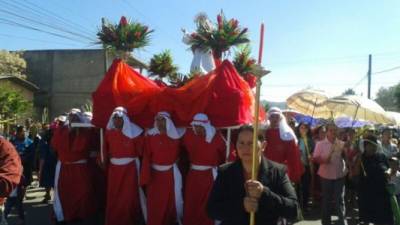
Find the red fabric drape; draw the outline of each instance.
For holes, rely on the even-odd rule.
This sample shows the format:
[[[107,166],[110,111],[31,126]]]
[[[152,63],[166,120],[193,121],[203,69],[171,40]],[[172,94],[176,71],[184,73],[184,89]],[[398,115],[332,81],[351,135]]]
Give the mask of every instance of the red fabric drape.
[[[115,60],[97,90],[93,94],[93,106],[94,114],[93,123],[97,126],[105,126],[113,109],[117,106],[123,106],[127,108],[131,119],[143,127],[151,127],[153,124],[153,119],[155,114],[160,111],[168,111],[172,116],[177,125],[188,125],[196,113],[206,113],[209,117],[214,126],[221,127],[232,126],[252,122],[252,118],[254,105],[254,95],[248,83],[239,75],[234,67],[229,61],[225,60],[215,70],[204,76],[200,76],[195,78],[180,88],[160,87],[156,83],[133,70],[126,64],[120,60]],[[265,119],[265,113],[261,113],[261,119]]]
[[[105,127],[114,108],[118,106],[123,106],[129,109],[129,114],[132,120],[142,126],[147,126],[152,123],[154,115],[148,114],[149,110],[146,110],[147,102],[153,95],[162,89],[154,82],[135,71],[128,65],[119,59],[115,59],[105,76],[92,96],[93,100],[93,124],[99,127]],[[134,105],[134,107],[129,107],[129,105]]]

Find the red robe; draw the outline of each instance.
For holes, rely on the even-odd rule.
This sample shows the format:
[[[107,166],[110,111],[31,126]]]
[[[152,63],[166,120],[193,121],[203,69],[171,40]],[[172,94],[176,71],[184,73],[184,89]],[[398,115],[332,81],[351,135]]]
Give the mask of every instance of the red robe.
[[[136,162],[134,161],[124,165],[115,165],[109,161],[112,158],[134,158],[139,157],[139,153],[142,145],[142,137],[138,137],[131,139],[126,136],[119,130],[107,130],[105,137],[105,147],[104,151],[105,155],[105,160],[108,165],[108,171],[106,216],[105,225],[125,225],[129,224],[131,225],[138,224],[140,220],[140,208],[138,182],[139,171],[137,171]]]
[[[193,169],[190,169],[186,177],[184,201],[184,210],[183,225],[214,225],[215,222],[208,217],[206,212],[206,208],[208,197],[213,185],[214,181],[213,173],[212,169],[202,171]],[[195,165],[216,167],[224,162],[226,157],[226,148],[225,143],[221,137],[221,133],[217,132],[214,137],[211,143],[207,143],[204,136],[195,135],[192,130],[188,130],[185,135],[183,141],[184,146],[187,152],[190,163]]]
[[[294,140],[288,141],[283,141],[280,137],[279,129],[268,129],[266,132],[266,138],[267,144],[266,148],[264,152],[265,157],[273,161],[283,164],[287,166],[288,175],[291,181],[297,183],[300,181],[301,177],[304,172],[304,168],[301,162],[301,157],[299,148]]]
[[[2,137],[0,137],[0,205],[2,205],[5,199],[19,183],[21,179],[22,171],[22,167],[20,158],[14,146],[8,141]]]
[[[90,169],[87,163],[72,163],[79,161],[88,159],[89,149],[88,150],[89,140],[88,129],[81,129],[77,130],[77,133],[71,133],[67,125],[56,129],[51,142],[53,149],[57,152],[58,158],[61,163],[60,172],[58,182],[58,191],[64,217],[64,221],[69,221],[77,219],[85,219],[91,217],[96,211],[97,202],[95,202],[94,190],[92,182]]]
[[[98,205],[97,206],[100,211],[104,213],[106,202],[106,174],[104,170],[99,166],[100,154],[100,134],[99,130],[95,128],[92,128],[88,130],[89,147],[88,145],[89,155],[88,164],[92,175],[91,176],[94,189],[95,196],[97,200]]]
[[[152,168],[152,164],[163,165],[172,165],[178,160],[180,151],[180,140],[175,140],[170,138],[164,134],[161,135],[145,136],[143,162],[141,174],[141,185],[146,185],[147,195],[147,219],[148,217],[147,225],[172,225],[176,223],[177,219],[176,204],[175,205],[174,177],[173,168],[166,171],[158,171]]]

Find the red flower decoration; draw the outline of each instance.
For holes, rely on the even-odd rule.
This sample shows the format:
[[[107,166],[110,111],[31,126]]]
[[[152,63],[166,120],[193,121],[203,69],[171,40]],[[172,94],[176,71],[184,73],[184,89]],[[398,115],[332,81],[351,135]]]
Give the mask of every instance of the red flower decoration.
[[[135,36],[138,40],[140,38],[141,34],[140,32],[135,32]]]
[[[122,16],[120,20],[120,25],[122,26],[126,26],[128,23],[127,19],[125,18],[127,17]]]
[[[222,16],[220,15],[217,16],[218,27],[221,28],[222,28]]]

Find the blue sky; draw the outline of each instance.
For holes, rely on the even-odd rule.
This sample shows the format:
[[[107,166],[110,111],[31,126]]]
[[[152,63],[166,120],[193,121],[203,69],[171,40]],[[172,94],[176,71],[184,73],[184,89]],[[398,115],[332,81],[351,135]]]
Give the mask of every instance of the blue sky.
[[[373,55],[372,70],[376,72],[400,66],[400,1],[396,0],[379,1],[351,0],[324,1],[320,0],[297,1],[293,0],[250,0],[246,1],[220,0],[175,0],[163,1],[149,0],[143,1],[121,0],[0,0],[0,49],[15,50],[81,48],[92,48],[96,47],[90,38],[95,39],[102,16],[117,22],[122,15],[147,24],[155,30],[150,46],[133,54],[146,61],[154,54],[169,48],[182,72],[188,71],[192,57],[191,53],[181,41],[181,29],[194,30],[193,17],[200,12],[205,12],[213,20],[222,8],[227,18],[235,17],[240,21],[241,25],[249,28],[254,58],[258,54],[259,28],[261,21],[266,24],[263,65],[273,72],[263,79],[262,99],[280,101],[284,100],[291,94],[308,86],[327,91],[333,94],[340,94],[347,88],[354,88],[358,94],[367,95],[367,79],[363,79],[368,70],[368,53]],[[5,19],[24,24],[30,24],[21,18],[11,17],[10,12],[48,24],[53,23],[42,13],[46,13],[54,18],[56,14],[69,24],[58,24],[61,28],[70,30],[83,36],[90,36],[89,40],[81,38],[76,42],[3,23]],[[379,88],[394,85],[400,81],[400,69],[389,72],[374,74],[372,78],[372,93],[375,94]],[[28,8],[37,10],[33,14]],[[44,27],[46,31],[52,30]]]

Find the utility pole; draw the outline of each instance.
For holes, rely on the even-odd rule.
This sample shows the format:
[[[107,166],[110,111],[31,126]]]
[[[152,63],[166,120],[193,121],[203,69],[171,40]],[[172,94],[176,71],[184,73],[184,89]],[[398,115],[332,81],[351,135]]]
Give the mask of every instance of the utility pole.
[[[104,58],[104,73],[105,75],[107,71],[109,66],[108,65],[108,53],[107,49],[103,44]],[[102,19],[101,17],[102,27],[105,25],[105,19],[103,16]]]
[[[371,76],[372,72],[371,71],[372,60],[372,56],[373,55],[369,54],[369,62],[368,77],[368,99],[371,99]]]

